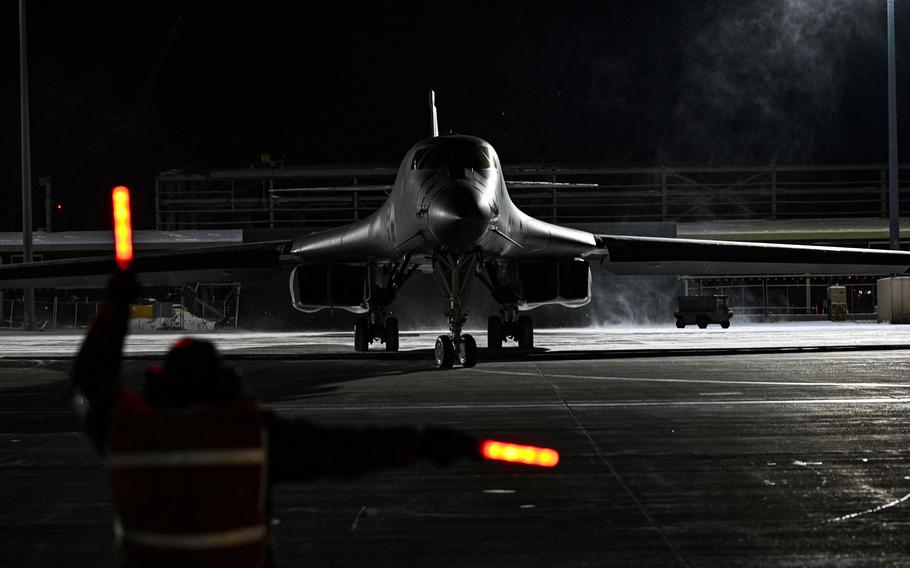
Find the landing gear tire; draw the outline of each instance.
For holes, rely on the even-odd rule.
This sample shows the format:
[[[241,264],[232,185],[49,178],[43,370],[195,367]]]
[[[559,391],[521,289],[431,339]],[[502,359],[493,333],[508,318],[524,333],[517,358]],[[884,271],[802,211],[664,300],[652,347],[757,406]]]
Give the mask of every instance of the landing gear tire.
[[[504,336],[503,331],[503,322],[500,316],[495,315],[488,318],[487,339],[488,349],[494,351],[498,351],[502,349]]]
[[[682,329],[686,327],[686,325],[685,320],[684,320],[680,318],[676,320],[676,327],[680,329]]]
[[[517,323],[517,330],[519,349],[523,351],[531,351],[534,346],[534,335],[532,319],[528,316],[519,316]]]
[[[720,324],[723,330],[724,329],[728,329],[730,326],[730,322],[729,320],[725,320]]]
[[[439,336],[436,341],[434,352],[436,364],[440,368],[451,368],[454,364],[456,356],[454,345],[450,337],[446,336]]]
[[[708,326],[708,320],[704,318],[698,318],[697,322],[697,326],[701,329],[706,329]]]
[[[368,351],[370,342],[370,328],[369,321],[365,318],[359,318],[355,321],[354,328],[354,349],[361,352]]]
[[[385,326],[385,345],[386,351],[393,352],[397,352],[399,349],[399,327],[397,318],[390,317],[386,319]]]
[[[458,361],[463,367],[467,368],[474,367],[477,363],[477,347],[475,339],[470,335],[461,335],[461,341],[458,345],[457,352]]]

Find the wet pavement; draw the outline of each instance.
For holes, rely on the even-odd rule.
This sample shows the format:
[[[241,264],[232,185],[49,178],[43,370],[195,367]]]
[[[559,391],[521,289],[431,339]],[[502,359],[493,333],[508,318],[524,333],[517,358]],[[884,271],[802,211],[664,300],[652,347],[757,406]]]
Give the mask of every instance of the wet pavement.
[[[304,359],[290,357],[301,347],[274,345],[290,334],[245,338],[232,363],[241,369],[249,390],[277,412],[333,424],[369,425],[434,424],[461,428],[478,435],[556,447],[563,460],[555,471],[470,463],[444,469],[426,465],[374,473],[354,480],[324,480],[276,487],[273,533],[280,566],[310,566],[902,566],[910,564],[910,455],[906,414],[910,408],[910,350],[885,350],[886,345],[910,344],[900,327],[850,324],[843,326],[795,325],[807,334],[769,326],[752,333],[638,330],[621,349],[603,334],[538,334],[538,346],[567,351],[565,358],[525,358],[512,351],[472,369],[435,370],[425,347],[433,334],[414,336],[413,354],[391,359],[383,353],[321,361],[317,352],[334,348],[306,346]],[[71,361],[23,358],[0,361],[0,566],[112,566],[109,494],[102,465],[80,433],[68,402],[66,375]],[[795,353],[791,349],[832,343],[860,350],[864,341],[881,350]],[[138,389],[147,360],[130,359],[124,365],[126,385]],[[667,352],[669,335],[690,342],[690,354]],[[70,346],[45,345],[46,357],[63,356]],[[581,357],[589,346],[592,352],[610,350],[617,357]],[[769,342],[790,336],[777,353]],[[159,349],[146,340],[137,355]],[[266,352],[281,358],[244,357]],[[726,355],[713,355],[710,349],[729,349]],[[736,349],[766,349],[759,355]],[[8,356],[12,340],[0,350]]]

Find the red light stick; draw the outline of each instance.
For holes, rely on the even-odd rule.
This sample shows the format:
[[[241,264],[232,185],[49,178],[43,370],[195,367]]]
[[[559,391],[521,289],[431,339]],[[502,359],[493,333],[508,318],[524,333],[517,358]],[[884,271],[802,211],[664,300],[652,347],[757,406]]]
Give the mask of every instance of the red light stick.
[[[493,440],[485,440],[481,447],[482,454],[485,459],[546,467],[555,467],[559,461],[559,453],[553,449],[507,443]]]
[[[132,237],[129,190],[124,186],[119,186],[114,189],[112,194],[114,222],[115,244],[115,255],[117,264],[121,270],[126,270],[130,267],[133,257]]]

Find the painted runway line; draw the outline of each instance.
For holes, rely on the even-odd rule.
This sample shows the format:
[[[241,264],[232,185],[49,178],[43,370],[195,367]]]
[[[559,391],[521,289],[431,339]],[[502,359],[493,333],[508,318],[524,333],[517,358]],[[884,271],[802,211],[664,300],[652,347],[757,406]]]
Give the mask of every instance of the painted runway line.
[[[910,499],[910,493],[900,498],[876,507],[842,516],[833,518],[825,521],[825,524],[829,523],[840,522],[848,520],[869,514],[876,513],[901,504]]]
[[[641,400],[586,402],[566,402],[571,408],[588,409],[607,408],[666,407],[757,405],[883,405],[906,404],[910,403],[910,397],[846,397],[844,398],[766,399],[700,400],[669,400],[657,401]],[[384,405],[314,405],[296,404],[292,406],[279,403],[263,405],[272,410],[284,411],[327,412],[352,411],[391,412],[437,410],[486,410],[490,411],[513,410],[565,409],[565,404],[559,401],[547,403],[488,403],[466,404],[424,403]]]
[[[910,383],[845,382],[780,381],[757,381],[710,379],[688,379],[666,378],[631,377],[588,375],[564,374],[558,373],[556,374],[547,374],[547,377],[554,378],[624,382],[666,383],[703,384],[750,386],[808,387],[822,387],[829,388],[833,387],[854,388],[885,388],[910,389]],[[537,373],[530,373],[514,371],[503,371],[481,368],[477,368],[473,372],[503,375],[530,376],[537,376]]]

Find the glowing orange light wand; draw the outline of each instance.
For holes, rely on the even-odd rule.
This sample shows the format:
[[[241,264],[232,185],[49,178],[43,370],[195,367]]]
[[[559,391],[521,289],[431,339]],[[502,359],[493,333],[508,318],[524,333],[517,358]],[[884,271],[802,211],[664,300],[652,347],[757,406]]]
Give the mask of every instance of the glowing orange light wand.
[[[502,461],[547,467],[555,467],[559,461],[559,454],[555,449],[507,443],[493,440],[485,440],[481,445],[481,451],[484,458],[488,460]]]
[[[119,186],[114,188],[112,194],[114,223],[115,245],[115,256],[118,267],[122,270],[129,270],[133,257],[133,252],[129,189],[124,186]]]

